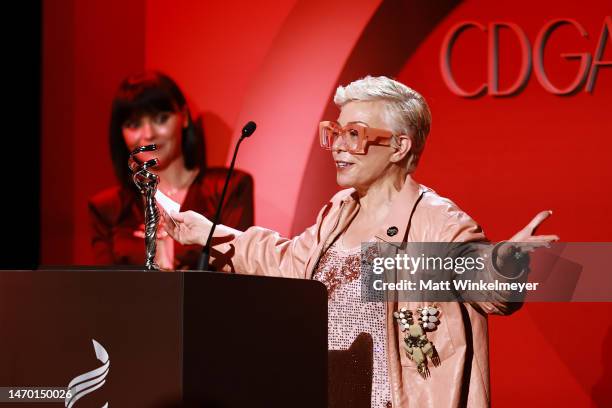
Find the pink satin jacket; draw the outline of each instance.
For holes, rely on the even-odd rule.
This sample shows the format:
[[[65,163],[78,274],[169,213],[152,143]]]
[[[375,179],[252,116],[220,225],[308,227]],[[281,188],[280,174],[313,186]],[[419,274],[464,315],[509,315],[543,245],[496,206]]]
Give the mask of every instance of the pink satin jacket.
[[[441,365],[437,367],[430,366],[431,377],[424,379],[418,374],[414,362],[409,359],[402,346],[403,336],[392,316],[393,312],[404,306],[414,311],[421,303],[389,302],[387,308],[387,330],[388,364],[393,407],[485,407],[490,405],[487,314],[509,314],[518,309],[521,304],[507,302],[501,295],[497,302],[463,303],[439,303],[441,322],[436,330],[428,333],[428,337],[435,345],[441,360]],[[233,240],[218,247],[227,257],[219,256],[216,262],[217,268],[239,273],[310,279],[320,257],[351,221],[360,207],[353,188],[338,192],[320,212],[315,224],[293,239],[282,238],[277,232],[259,227],[252,227],[236,236]],[[433,190],[414,182],[410,176],[394,201],[386,222],[381,226],[375,236],[380,242],[396,243],[404,238],[408,242],[460,242],[485,240],[485,235],[475,221],[449,200],[439,196]],[[495,271],[488,271],[502,282],[506,279]],[[387,234],[391,227],[398,229],[392,238]]]

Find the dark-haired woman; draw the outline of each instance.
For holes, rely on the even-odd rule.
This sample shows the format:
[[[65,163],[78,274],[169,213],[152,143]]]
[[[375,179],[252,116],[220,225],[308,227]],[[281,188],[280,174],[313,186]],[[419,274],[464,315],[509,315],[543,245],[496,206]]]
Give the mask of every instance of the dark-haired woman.
[[[90,199],[89,208],[92,230],[92,245],[94,249],[96,263],[103,265],[144,265],[144,223],[143,200],[133,184],[127,165],[129,152],[137,147],[156,143],[158,150],[138,155],[143,161],[156,157],[159,163],[152,171],[161,177],[157,189],[182,206],[180,210],[193,210],[212,217],[218,204],[227,170],[220,168],[206,168],[203,137],[194,125],[183,93],[171,78],[158,72],[146,72],[130,76],[122,81],[113,101],[109,133],[109,140],[112,160],[119,185],[101,192]],[[236,170],[229,185],[222,217],[223,223],[241,229],[247,228],[253,224],[253,182],[249,174]],[[196,266],[201,246],[176,244],[160,227],[158,234],[156,262],[163,269],[192,269]]]

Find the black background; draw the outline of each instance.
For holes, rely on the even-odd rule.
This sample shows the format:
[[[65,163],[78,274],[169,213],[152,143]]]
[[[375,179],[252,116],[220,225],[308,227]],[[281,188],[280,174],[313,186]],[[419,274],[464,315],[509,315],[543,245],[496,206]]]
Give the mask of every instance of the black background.
[[[40,163],[42,44],[42,0],[20,2],[7,2],[3,7],[2,44],[3,77],[3,107],[2,146],[0,160],[3,176],[0,185],[0,209],[2,216],[2,226],[0,246],[0,269],[35,269],[39,263],[40,241]]]

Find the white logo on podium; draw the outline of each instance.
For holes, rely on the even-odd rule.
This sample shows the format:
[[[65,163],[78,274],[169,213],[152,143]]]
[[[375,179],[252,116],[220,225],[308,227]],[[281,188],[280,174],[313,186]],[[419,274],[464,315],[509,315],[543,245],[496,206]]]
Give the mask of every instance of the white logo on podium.
[[[104,364],[96,369],[75,377],[68,385],[68,389],[70,397],[66,397],[65,402],[65,407],[70,408],[82,397],[98,389],[104,385],[106,376],[108,375],[110,363],[109,357],[107,351],[96,340],[92,339],[95,353],[98,360]],[[108,408],[108,403],[107,401],[102,408]]]

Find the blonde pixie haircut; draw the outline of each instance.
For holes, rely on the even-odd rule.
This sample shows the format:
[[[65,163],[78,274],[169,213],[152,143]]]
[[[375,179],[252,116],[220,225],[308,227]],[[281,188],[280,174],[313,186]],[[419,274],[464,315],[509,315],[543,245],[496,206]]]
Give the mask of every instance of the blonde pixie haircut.
[[[390,129],[396,134],[402,134],[411,136],[413,145],[406,161],[406,165],[409,172],[413,172],[417,165],[425,144],[426,138],[429,133],[431,124],[431,114],[425,99],[416,91],[401,83],[384,76],[375,77],[368,76],[355,81],[346,86],[338,86],[334,98],[334,103],[340,108],[351,101],[376,101],[380,100],[385,102],[386,121]]]

